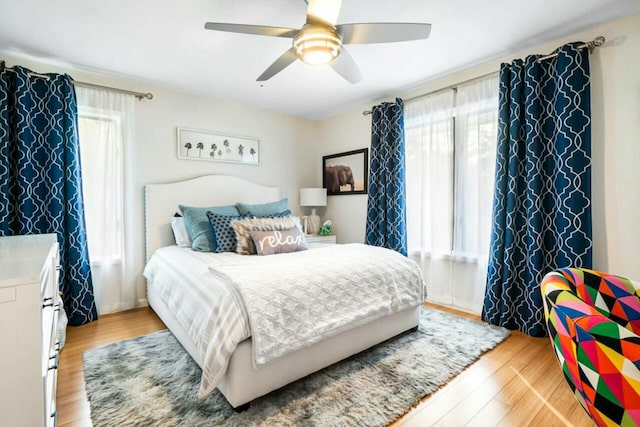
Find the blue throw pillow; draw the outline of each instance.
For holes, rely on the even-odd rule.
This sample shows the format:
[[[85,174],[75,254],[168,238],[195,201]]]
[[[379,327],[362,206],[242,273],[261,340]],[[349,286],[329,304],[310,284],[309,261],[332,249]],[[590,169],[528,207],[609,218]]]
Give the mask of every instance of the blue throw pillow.
[[[236,205],[240,214],[244,215],[250,212],[257,217],[264,217],[268,215],[273,215],[281,213],[288,209],[288,197],[276,202],[260,204],[253,204],[237,203]]]
[[[284,211],[279,213],[268,215],[263,215],[261,216],[255,215],[250,211],[246,212],[246,216],[247,215],[251,218],[264,218],[268,219],[281,218],[290,217],[292,212],[288,209]]]
[[[235,205],[211,207],[194,207],[178,205],[183,214],[186,227],[192,239],[192,249],[196,251],[211,252],[214,250],[214,238],[212,234],[211,229],[207,215],[209,211],[217,214],[235,216],[240,215]]]
[[[207,215],[214,241],[213,252],[217,253],[226,252],[236,252],[237,243],[235,231],[231,226],[231,221],[236,220],[244,219],[252,217],[250,213],[243,215],[222,215],[209,211]]]

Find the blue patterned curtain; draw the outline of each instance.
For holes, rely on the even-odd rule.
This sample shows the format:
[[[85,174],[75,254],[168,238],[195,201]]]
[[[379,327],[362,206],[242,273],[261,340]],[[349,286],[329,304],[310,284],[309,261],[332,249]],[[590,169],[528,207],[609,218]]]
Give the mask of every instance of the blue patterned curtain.
[[[573,43],[560,47],[557,58],[538,61],[539,55],[501,65],[500,84],[498,140],[491,249],[483,316],[486,321],[535,336],[546,335],[540,286],[543,276],[551,270],[562,267],[592,268],[590,89],[589,51],[577,47],[582,43]]]
[[[77,109],[74,88],[71,78],[66,75],[48,74],[48,79],[29,75],[30,71],[17,65],[12,71],[5,69],[4,63],[0,63],[0,236],[48,233],[57,233],[61,256],[60,284],[70,324],[79,325],[97,318],[87,246],[82,196],[79,147],[77,132]]]
[[[395,103],[384,103],[372,108],[372,131],[366,233],[366,244],[384,247],[395,250],[403,255],[407,256],[406,209],[405,166],[405,151],[403,101],[397,98]]]

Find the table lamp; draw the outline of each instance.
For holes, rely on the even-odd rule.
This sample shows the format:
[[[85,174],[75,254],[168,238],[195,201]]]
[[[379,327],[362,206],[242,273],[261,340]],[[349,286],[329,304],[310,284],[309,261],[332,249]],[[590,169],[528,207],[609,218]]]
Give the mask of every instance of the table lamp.
[[[318,234],[320,223],[320,219],[316,212],[316,207],[322,207],[327,205],[327,190],[324,188],[302,188],[300,191],[300,206],[305,207],[312,207],[311,215],[306,218],[306,222],[305,233],[313,235]]]

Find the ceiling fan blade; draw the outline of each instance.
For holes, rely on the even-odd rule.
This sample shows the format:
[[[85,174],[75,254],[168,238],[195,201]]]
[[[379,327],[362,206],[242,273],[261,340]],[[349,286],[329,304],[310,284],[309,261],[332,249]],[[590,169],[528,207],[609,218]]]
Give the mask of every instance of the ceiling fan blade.
[[[268,80],[288,66],[292,63],[297,59],[294,48],[292,47],[283,54],[262,73],[257,79],[257,81],[264,81]]]
[[[353,84],[357,83],[363,79],[363,76],[359,68],[351,56],[343,46],[337,58],[330,64],[333,69],[344,78],[348,81]]]
[[[307,24],[315,24],[335,26],[341,6],[342,0],[309,0],[307,11]]]
[[[276,27],[251,25],[237,24],[221,23],[207,22],[205,25],[205,29],[212,30],[230,32],[248,34],[268,36],[292,38],[297,34],[299,30],[295,29]]]
[[[342,24],[336,26],[337,32],[341,35],[343,44],[355,44],[378,43],[398,42],[424,39],[428,38],[431,30],[431,24],[421,23],[356,23],[352,24]]]

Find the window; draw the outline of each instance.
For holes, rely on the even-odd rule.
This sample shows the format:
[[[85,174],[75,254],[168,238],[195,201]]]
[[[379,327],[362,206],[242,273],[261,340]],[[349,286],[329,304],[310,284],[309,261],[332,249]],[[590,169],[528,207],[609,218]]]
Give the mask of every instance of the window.
[[[85,218],[90,258],[93,264],[121,262],[123,254],[123,205],[122,140],[120,136],[122,132],[120,121],[117,116],[101,115],[83,113],[79,114],[79,138],[81,146],[81,154],[82,176],[85,210]]]
[[[405,113],[407,212],[408,253],[420,252],[423,256],[440,256],[450,255],[453,242],[452,224],[453,218],[454,171],[453,167],[454,151],[453,142],[454,120],[453,116],[454,106],[454,91],[447,91],[424,98],[417,102],[405,104]]]
[[[76,88],[79,116],[78,120],[85,216],[89,254],[92,270],[95,300],[99,314],[128,309],[137,306],[136,280],[132,259],[131,238],[126,239],[126,231],[133,229],[131,222],[135,215],[131,214],[133,190],[131,183],[127,184],[127,178],[131,181],[132,174],[125,174],[125,166],[131,163],[131,156],[126,154],[132,150],[134,134],[134,97],[109,90],[80,87]]]
[[[498,104],[498,78],[494,76],[420,98],[405,105],[405,116],[408,250],[411,257],[420,263],[429,286],[430,300],[476,312],[481,310],[490,238],[494,177]]]

